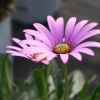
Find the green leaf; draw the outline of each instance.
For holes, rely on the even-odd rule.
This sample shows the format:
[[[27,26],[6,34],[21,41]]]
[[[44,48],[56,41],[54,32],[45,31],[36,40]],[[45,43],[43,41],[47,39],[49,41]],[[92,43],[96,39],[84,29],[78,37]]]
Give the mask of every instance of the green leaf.
[[[69,97],[70,98],[72,99],[73,98],[76,96],[77,96],[78,93],[82,90],[84,85],[86,81],[83,73],[79,70],[76,70],[72,71],[69,75],[70,87],[69,85],[70,89],[68,90],[71,90]]]
[[[43,88],[42,79],[41,74],[42,76],[41,72],[42,73],[40,69],[35,69],[33,72],[33,76],[35,84],[37,87],[37,88],[40,98],[43,98]]]
[[[55,97],[56,95],[56,100],[61,100],[63,95],[64,89],[63,76],[64,75],[59,73],[62,73],[61,66],[62,68],[62,64],[59,60],[59,66],[58,64],[54,59],[51,63],[52,68],[52,72],[55,85],[56,89],[55,91],[56,93]]]
[[[92,94],[92,95],[89,100],[100,100],[100,86],[97,86]]]
[[[1,54],[0,57],[0,98],[3,98],[1,99],[0,100],[11,100],[12,96],[12,72],[10,62],[8,58],[8,55],[6,54]]]
[[[87,100],[86,97],[87,99],[87,95],[89,84],[86,80],[86,82],[83,87],[83,88],[79,93],[77,96],[77,100]]]

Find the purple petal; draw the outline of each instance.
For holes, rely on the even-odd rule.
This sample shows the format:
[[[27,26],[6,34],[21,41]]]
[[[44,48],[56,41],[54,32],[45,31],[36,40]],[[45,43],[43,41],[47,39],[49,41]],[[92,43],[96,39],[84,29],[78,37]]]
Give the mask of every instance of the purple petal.
[[[65,38],[66,42],[68,42],[72,34],[74,27],[75,27],[76,19],[75,17],[71,17],[68,21],[66,26],[65,33]]]
[[[57,56],[56,55],[50,52],[46,52],[41,54],[37,57],[36,61],[40,61],[45,58],[46,58],[47,61],[49,61],[53,58]],[[49,58],[49,59],[48,60],[48,58]]]
[[[45,60],[46,61],[43,61],[41,62],[47,65],[49,64],[49,61]]]
[[[23,40],[22,43],[27,44],[31,46],[36,46],[48,49],[49,50],[51,50],[47,45],[39,41],[35,40]]]
[[[64,30],[64,21],[63,17],[61,17],[56,20],[56,25],[57,33],[59,40],[59,42],[63,42]]]
[[[47,61],[51,61],[53,58],[57,57],[57,54],[52,54],[47,57]]]
[[[41,33],[44,34],[49,38],[53,45],[55,45],[54,39],[49,31],[46,27],[39,23],[34,23],[36,24],[33,24],[36,29]]]
[[[78,45],[78,44],[87,39],[95,35],[96,35],[100,34],[100,30],[98,29],[96,30],[92,30],[87,33],[77,41],[76,42],[74,46]]]
[[[100,43],[99,42],[89,41],[90,42],[86,42],[82,43],[75,48],[79,48],[90,47],[96,47],[100,48]]]
[[[87,48],[78,48],[80,49],[75,49],[74,51],[83,53],[93,56],[95,55],[93,51],[91,49]]]
[[[89,20],[87,20],[83,20],[81,21],[74,27],[73,32],[70,39],[70,42],[72,42],[72,41],[79,33],[84,26],[84,24],[85,26],[88,21]]]
[[[25,38],[28,40],[33,40],[33,37],[29,34],[25,33]]]
[[[22,41],[21,40],[16,38],[12,38],[13,41],[23,48],[26,48],[28,46],[24,44],[20,42]]]
[[[40,34],[40,33],[34,30],[28,29],[27,29],[22,32],[27,32],[25,33],[30,34],[34,36],[42,41],[46,44],[52,47],[53,47],[50,41],[44,34]]]
[[[9,50],[8,50],[5,52],[11,54],[14,53],[18,53],[20,52]]]
[[[74,52],[74,51],[70,53],[69,54],[77,59],[77,60],[82,61],[82,57],[80,53],[78,52]]]
[[[95,27],[96,25],[97,27],[97,23],[95,21],[94,23],[90,23],[85,26],[81,29],[80,33],[76,35],[71,44],[74,46],[76,42],[77,41],[82,37],[89,31]]]
[[[67,54],[60,54],[60,57],[64,64],[66,64],[68,61],[69,55]]]
[[[52,16],[48,16],[47,19],[50,30],[56,42],[57,44],[58,42],[58,38],[56,26],[56,23],[53,17]]]
[[[21,48],[13,46],[6,46],[6,48],[12,49],[18,51],[22,50],[21,49]]]
[[[50,52],[48,49],[39,47],[36,47],[32,46],[34,47],[29,47],[22,50],[20,51],[24,54],[34,54],[39,53]]]
[[[10,55],[13,56],[21,57],[29,59],[28,57],[20,53],[15,53],[17,54],[14,53]]]
[[[90,23],[84,26],[81,31],[82,33],[90,31],[92,29],[98,25],[99,24],[95,22],[91,22],[93,23]],[[82,32],[83,31],[85,32]]]
[[[19,52],[15,51],[7,50],[9,51],[5,51],[8,53],[12,55],[13,56],[18,56],[27,58],[25,55]]]
[[[38,61],[40,61],[48,56],[48,54],[46,53],[42,53],[44,54],[40,54],[36,59]]]

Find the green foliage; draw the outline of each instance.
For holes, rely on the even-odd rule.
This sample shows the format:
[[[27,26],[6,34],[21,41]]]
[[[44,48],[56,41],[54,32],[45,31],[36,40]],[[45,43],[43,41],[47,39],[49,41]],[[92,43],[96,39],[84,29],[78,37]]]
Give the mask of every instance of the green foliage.
[[[59,62],[60,64],[58,65],[58,63],[55,60],[52,61],[52,74],[53,74],[53,79],[54,79],[55,87],[56,88],[56,91],[55,92],[57,93],[55,94],[56,100],[61,100],[64,92],[64,82],[63,82],[63,74],[61,74],[62,73],[62,70],[60,68],[61,68],[61,62]],[[60,66],[59,66],[60,65]]]
[[[35,84],[37,87],[39,97],[42,98],[42,100],[43,100],[43,94],[44,94],[43,91],[43,86],[42,79],[41,74],[42,76],[42,71],[38,69],[33,72],[33,76]]]
[[[90,99],[88,100],[100,100],[100,85],[98,86],[97,86],[90,97]]]
[[[0,100],[12,100],[13,97],[14,99],[15,100],[44,100],[45,98],[44,99],[45,94],[44,89],[44,82],[46,83],[48,96],[48,100],[62,100],[64,91],[64,87],[65,85],[63,76],[62,65],[59,61],[59,65],[55,60],[52,61],[48,67],[47,66],[41,67],[34,69],[33,70],[29,76],[23,81],[19,84],[14,84],[13,79],[13,72],[12,67],[8,58],[8,55],[4,54],[3,54],[1,55],[0,56]],[[70,92],[69,93],[69,97],[65,99],[72,100],[100,100],[100,86],[98,86],[94,89],[92,93],[89,92],[89,88],[91,84],[87,81],[85,79],[85,83],[80,91],[71,98],[70,97],[71,89],[75,83],[73,83],[70,81],[69,81],[71,85],[69,85]],[[74,75],[75,77],[75,74]]]
[[[90,83],[86,82],[83,87],[81,91],[80,91],[76,97],[76,100],[88,100],[87,97],[88,90],[89,86],[89,84]]]
[[[0,55],[0,100],[11,100],[12,96],[12,71],[10,61],[8,60],[8,56],[9,55],[4,54]]]

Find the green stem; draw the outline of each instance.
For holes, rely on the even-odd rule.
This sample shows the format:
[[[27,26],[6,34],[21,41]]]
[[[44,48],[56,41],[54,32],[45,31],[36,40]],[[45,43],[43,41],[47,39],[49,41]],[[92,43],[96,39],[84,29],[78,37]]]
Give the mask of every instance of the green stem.
[[[48,82],[48,78],[51,73],[51,67],[52,69],[51,64],[48,65],[47,74],[47,80]]]
[[[43,88],[44,89],[43,94],[43,100],[48,100],[48,95],[47,88],[47,84],[44,72],[44,66],[42,64],[42,76]]]
[[[64,93],[63,100],[67,100],[68,94],[68,89],[69,85],[68,80],[68,74],[66,64],[64,66],[64,72],[65,84],[65,89]]]

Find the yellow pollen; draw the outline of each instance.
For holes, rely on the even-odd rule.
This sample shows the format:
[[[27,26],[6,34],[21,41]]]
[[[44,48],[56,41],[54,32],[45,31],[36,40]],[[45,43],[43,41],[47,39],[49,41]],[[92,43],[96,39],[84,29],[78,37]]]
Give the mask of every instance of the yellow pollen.
[[[38,55],[39,56],[38,52],[37,54],[34,54],[34,59],[37,59]]]
[[[35,56],[32,58],[36,59],[37,59],[37,58],[40,54],[41,53],[37,53],[33,55]],[[44,58],[40,61],[44,61],[48,59]]]
[[[54,52],[57,54],[64,54],[70,52],[71,48],[69,44],[65,43],[59,43],[61,44],[57,44],[54,48]]]

